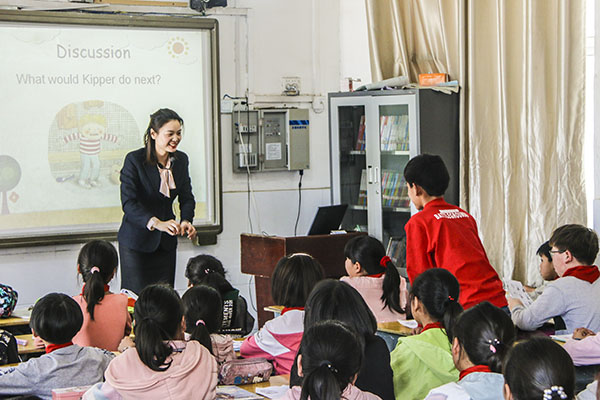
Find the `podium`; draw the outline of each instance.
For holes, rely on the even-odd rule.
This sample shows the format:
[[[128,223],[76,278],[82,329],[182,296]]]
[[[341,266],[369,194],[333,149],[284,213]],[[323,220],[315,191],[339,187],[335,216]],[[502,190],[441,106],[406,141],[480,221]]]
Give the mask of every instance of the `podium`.
[[[273,318],[273,313],[264,310],[265,306],[275,305],[271,295],[271,275],[279,259],[286,255],[296,253],[308,253],[321,263],[326,277],[336,279],[346,275],[345,266],[344,247],[349,240],[360,235],[366,235],[366,232],[353,232],[345,234],[319,235],[289,237],[267,236],[251,234],[241,234],[241,272],[255,276],[255,287],[257,303],[258,327],[263,326],[266,321]]]

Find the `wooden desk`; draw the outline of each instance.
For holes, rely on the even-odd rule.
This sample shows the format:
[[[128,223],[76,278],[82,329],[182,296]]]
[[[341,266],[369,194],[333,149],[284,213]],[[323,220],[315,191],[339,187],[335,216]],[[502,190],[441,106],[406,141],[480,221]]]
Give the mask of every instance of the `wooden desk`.
[[[268,382],[265,382],[254,384],[239,385],[240,388],[244,389],[253,393],[256,393],[256,389],[259,388],[273,386],[279,386],[284,385],[289,386],[289,377],[290,379],[289,373],[285,375],[279,375],[271,376]]]
[[[45,347],[36,347],[34,343],[34,339],[32,334],[26,334],[24,335],[19,335],[15,336],[15,338],[27,341],[27,345],[24,346],[18,345],[18,353],[21,355],[26,354],[30,354],[45,353]]]
[[[13,314],[13,316],[6,318],[0,318],[0,328],[2,328],[12,326],[28,326],[29,324],[29,317],[14,316]]]
[[[377,330],[383,332],[389,333],[400,336],[406,336],[411,335],[411,329],[403,325],[396,321],[392,322],[377,323]]]
[[[285,306],[274,305],[270,305],[272,306],[268,306],[264,307],[264,311],[271,312],[275,314],[276,315],[280,315],[284,307]]]

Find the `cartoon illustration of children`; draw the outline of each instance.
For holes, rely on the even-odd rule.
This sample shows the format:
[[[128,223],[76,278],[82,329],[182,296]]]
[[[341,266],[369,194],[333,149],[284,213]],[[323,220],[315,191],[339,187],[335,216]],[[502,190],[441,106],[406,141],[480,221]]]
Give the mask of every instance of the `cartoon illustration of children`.
[[[101,140],[108,141],[113,143],[117,143],[118,137],[106,132],[107,124],[105,116],[98,114],[85,114],[79,119],[78,124],[79,129],[78,132],[67,135],[63,137],[65,144],[79,139],[79,147],[81,163],[79,179],[78,184],[83,187],[89,189],[93,187],[99,186],[100,162],[99,156],[101,149]]]

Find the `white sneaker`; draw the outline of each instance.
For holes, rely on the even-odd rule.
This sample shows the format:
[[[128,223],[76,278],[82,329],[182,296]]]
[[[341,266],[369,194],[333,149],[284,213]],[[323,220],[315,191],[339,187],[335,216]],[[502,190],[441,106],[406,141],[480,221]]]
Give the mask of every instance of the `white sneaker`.
[[[92,186],[87,182],[83,180],[79,180],[78,183],[81,187],[83,187],[87,189],[90,189]]]

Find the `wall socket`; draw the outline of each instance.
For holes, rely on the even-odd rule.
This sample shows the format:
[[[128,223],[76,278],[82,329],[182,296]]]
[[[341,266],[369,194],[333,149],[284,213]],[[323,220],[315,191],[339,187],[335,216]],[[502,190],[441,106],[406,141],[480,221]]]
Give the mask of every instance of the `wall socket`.
[[[299,95],[301,91],[301,77],[281,77],[282,89],[282,93],[285,95]]]

